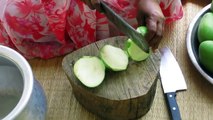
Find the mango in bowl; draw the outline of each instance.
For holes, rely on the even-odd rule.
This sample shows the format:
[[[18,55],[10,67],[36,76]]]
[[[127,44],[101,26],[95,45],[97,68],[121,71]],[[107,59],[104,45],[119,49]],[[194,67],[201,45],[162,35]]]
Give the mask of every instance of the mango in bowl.
[[[211,83],[213,84],[213,42],[213,23],[212,25],[213,17],[213,13],[211,9],[211,4],[210,4],[206,6],[200,11],[199,11],[190,24],[187,33],[186,41],[187,43],[187,51],[190,58],[192,62],[195,67],[201,74],[201,75]]]

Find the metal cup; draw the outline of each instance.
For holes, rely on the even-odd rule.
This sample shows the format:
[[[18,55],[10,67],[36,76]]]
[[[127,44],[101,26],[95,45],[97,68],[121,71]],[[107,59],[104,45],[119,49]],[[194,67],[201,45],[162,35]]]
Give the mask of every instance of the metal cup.
[[[13,49],[0,45],[0,119],[5,120],[44,120],[46,116],[47,108],[47,103],[44,91],[42,87],[38,81],[34,78],[31,67],[25,58]]]

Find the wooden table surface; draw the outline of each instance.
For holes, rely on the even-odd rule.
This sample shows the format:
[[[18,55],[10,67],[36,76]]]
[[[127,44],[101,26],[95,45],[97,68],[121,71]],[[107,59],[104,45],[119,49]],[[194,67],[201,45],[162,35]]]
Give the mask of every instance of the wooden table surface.
[[[210,84],[207,80],[203,78],[200,74],[195,68],[191,62],[188,56],[186,46],[186,35],[188,26],[195,15],[205,6],[209,4],[212,0],[187,0],[183,1],[184,17],[180,20],[174,23],[167,25],[166,24],[165,33],[160,47],[167,46],[170,48],[177,60],[181,68],[187,84],[188,89],[177,93],[177,100],[181,114],[183,120],[213,120],[213,84]],[[90,113],[85,109],[81,106],[75,98],[72,92],[72,88],[62,68],[61,61],[62,63],[63,56],[52,59],[46,60],[36,59],[28,60],[33,70],[35,76],[39,81],[43,87],[45,91],[47,97],[48,107],[47,120],[98,120],[102,119]],[[169,116],[162,90],[161,85],[159,80],[157,89],[153,104],[149,112],[139,120],[169,120]]]

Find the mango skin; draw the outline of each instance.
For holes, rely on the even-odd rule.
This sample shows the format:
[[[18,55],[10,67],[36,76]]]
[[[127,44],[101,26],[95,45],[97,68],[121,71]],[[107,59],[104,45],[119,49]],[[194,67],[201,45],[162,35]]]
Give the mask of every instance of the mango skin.
[[[208,40],[203,42],[199,45],[199,58],[201,63],[209,72],[213,73],[213,42],[212,40]]]
[[[144,36],[148,33],[148,30],[146,26],[139,26],[136,30]]]
[[[198,39],[200,43],[206,40],[213,40],[213,13],[211,12],[207,12],[209,13],[205,13],[203,17],[202,17],[198,27]]]

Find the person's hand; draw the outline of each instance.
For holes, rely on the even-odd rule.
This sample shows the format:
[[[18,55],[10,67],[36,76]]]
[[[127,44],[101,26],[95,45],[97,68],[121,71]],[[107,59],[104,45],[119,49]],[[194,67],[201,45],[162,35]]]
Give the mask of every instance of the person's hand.
[[[147,29],[148,29],[148,33],[145,37],[149,45],[150,46],[151,46],[153,50],[156,50],[158,47],[162,38],[162,37],[164,30],[165,18],[163,14],[159,5],[158,0],[139,0],[138,8],[139,10],[137,18],[139,26],[142,25],[146,25]]]
[[[93,10],[95,9],[99,11],[101,11],[100,2],[100,0],[80,0],[83,2],[87,5],[88,5],[89,8]]]

